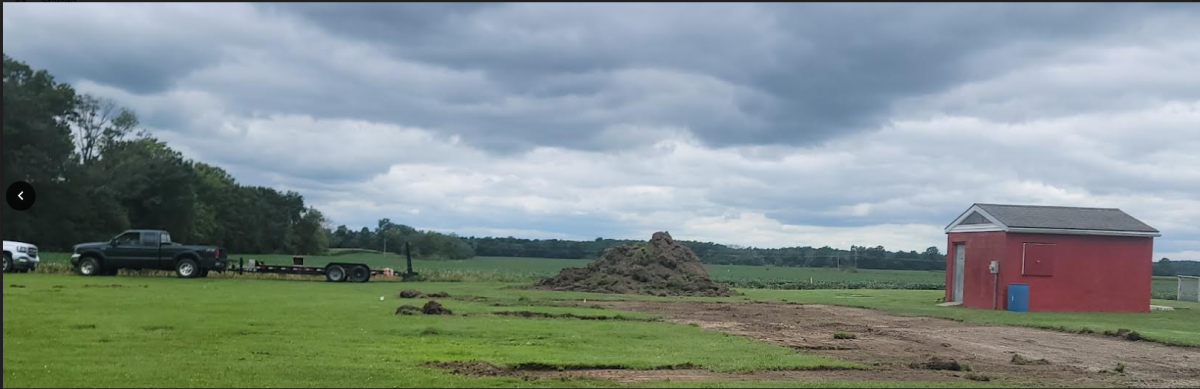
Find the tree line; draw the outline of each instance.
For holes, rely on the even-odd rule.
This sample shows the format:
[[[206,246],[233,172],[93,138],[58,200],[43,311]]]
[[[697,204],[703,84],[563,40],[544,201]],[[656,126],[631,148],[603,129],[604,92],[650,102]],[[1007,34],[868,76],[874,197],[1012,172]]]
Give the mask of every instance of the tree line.
[[[1200,276],[1200,261],[1173,261],[1168,258],[1163,258],[1153,264],[1152,271],[1154,276],[1176,276],[1180,275],[1191,276]]]
[[[128,228],[167,229],[176,241],[218,245],[237,252],[314,254],[324,252],[329,242],[323,214],[305,204],[302,196],[295,192],[281,192],[270,188],[241,185],[223,169],[187,158],[141,129],[136,112],[118,105],[111,99],[76,92],[70,84],[57,82],[46,70],[37,70],[4,54],[3,61],[3,187],[17,181],[28,181],[38,193],[34,206],[25,212],[4,211],[2,230],[5,239],[33,242],[47,250],[64,251],[81,242],[105,240]]]
[[[454,234],[444,234],[432,231],[421,231],[406,225],[392,223],[389,218],[378,220],[377,226],[373,231],[364,226],[358,231],[352,230],[343,225],[330,232],[330,248],[351,248],[384,251],[403,255],[403,249],[408,245],[412,251],[412,256],[424,259],[445,259],[456,260],[473,258],[475,254],[473,248],[465,241]]]

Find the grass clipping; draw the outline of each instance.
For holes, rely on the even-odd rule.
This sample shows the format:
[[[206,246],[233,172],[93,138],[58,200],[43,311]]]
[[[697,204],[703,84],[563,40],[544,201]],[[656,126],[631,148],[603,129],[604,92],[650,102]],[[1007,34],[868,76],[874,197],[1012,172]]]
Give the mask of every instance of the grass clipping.
[[[729,296],[730,292],[727,286],[713,282],[698,258],[691,249],[674,241],[667,232],[656,232],[648,243],[614,247],[606,250],[602,257],[583,268],[565,268],[556,276],[542,280],[537,284],[539,288],[555,290],[664,296],[705,296],[710,297]]]

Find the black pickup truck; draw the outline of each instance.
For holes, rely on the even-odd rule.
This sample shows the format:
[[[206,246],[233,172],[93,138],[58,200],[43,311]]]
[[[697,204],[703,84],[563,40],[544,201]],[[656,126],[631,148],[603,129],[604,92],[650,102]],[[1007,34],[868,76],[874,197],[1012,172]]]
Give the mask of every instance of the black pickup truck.
[[[119,269],[149,269],[172,270],[181,278],[206,277],[211,270],[224,271],[228,265],[228,254],[218,247],[182,245],[171,241],[169,233],[161,230],[128,230],[106,242],[85,243],[74,246],[71,264],[77,273],[87,276],[104,275],[114,275]]]

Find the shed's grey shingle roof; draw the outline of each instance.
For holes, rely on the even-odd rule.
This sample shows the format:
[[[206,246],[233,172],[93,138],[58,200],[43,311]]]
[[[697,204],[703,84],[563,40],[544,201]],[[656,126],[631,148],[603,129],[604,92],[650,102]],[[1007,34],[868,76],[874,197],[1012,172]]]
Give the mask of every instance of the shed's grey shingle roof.
[[[1124,231],[1158,233],[1159,231],[1116,208],[1094,208],[1018,205],[984,204],[974,204],[1009,227],[1028,228],[1066,229],[1112,231]]]

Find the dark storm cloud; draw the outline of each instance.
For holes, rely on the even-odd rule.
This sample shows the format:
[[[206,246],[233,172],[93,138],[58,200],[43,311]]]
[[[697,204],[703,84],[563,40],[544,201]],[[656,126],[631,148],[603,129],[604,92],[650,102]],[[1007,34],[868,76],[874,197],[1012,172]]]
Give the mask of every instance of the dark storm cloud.
[[[931,94],[1017,69],[1076,45],[1112,39],[1159,15],[1196,11],[1186,7],[1157,5],[847,4],[321,4],[226,5],[207,13],[198,8],[150,6],[99,11],[18,12],[19,17],[5,18],[6,52],[73,81],[84,79],[142,94],[161,92],[180,82],[221,95],[232,114],[300,114],[326,118],[349,118],[422,127],[449,134],[494,151],[516,151],[543,144],[583,149],[612,149],[626,144],[605,133],[615,127],[684,128],[713,146],[778,143],[805,144],[864,129],[875,128],[894,115],[896,101]],[[156,125],[175,128],[181,115],[159,112],[150,117]],[[312,34],[304,24],[314,25],[338,41]],[[51,10],[5,5],[6,11]],[[1061,115],[1065,108],[1044,107]]]
[[[466,134],[469,140],[501,147],[506,143],[552,144],[586,148],[605,148],[588,138],[611,123],[685,126],[711,145],[802,143],[826,139],[836,133],[874,127],[882,122],[898,99],[937,92],[974,78],[992,75],[1038,58],[1021,57],[979,58],[983,54],[1014,45],[1047,55],[1084,40],[1105,39],[1150,15],[1180,11],[1186,8],[1134,4],[1103,6],[1072,4],[1024,5],[803,4],[799,5],[711,4],[566,5],[562,4],[457,5],[361,4],[316,5],[297,4],[264,6],[302,16],[333,33],[378,44],[393,56],[463,71],[481,71],[495,89],[436,99],[436,108],[414,103],[380,109],[355,102],[359,114],[383,120],[403,118],[431,128],[445,128]],[[629,69],[655,69],[725,84],[742,92],[716,97],[713,89],[688,90],[671,84],[660,85],[661,76],[622,81],[612,74]],[[495,101],[494,95],[525,98],[545,109],[521,114],[514,111],[472,112],[470,105]],[[557,110],[585,108],[607,111],[592,117]],[[622,89],[639,83],[651,87],[643,91]],[[564,100],[585,101],[584,107],[567,104]]]

